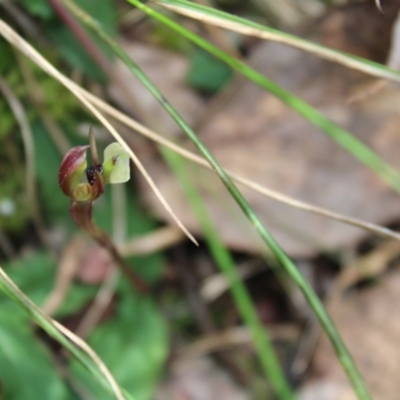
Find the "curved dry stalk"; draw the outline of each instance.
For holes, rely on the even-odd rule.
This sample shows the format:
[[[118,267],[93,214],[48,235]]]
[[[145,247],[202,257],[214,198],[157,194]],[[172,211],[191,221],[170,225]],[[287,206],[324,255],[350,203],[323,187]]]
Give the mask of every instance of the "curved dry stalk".
[[[381,236],[400,240],[400,234],[384,227],[358,219],[349,217],[309,203],[298,200],[243,177],[227,169],[226,171],[233,180],[251,189],[260,194],[290,206],[348,224],[368,231]],[[172,150],[187,159],[208,169],[213,170],[205,159],[165,138],[126,115],[112,107],[100,99],[84,90],[80,89],[87,99],[108,115],[157,143],[162,145]]]
[[[64,247],[57,271],[55,283],[53,289],[48,295],[41,307],[44,312],[50,316],[52,316],[58,309],[66,298],[78,270],[79,262],[86,247],[85,241],[80,236],[76,236]]]
[[[207,8],[203,9],[199,7],[193,6],[188,2],[182,5],[174,4],[168,0],[152,0],[152,3],[159,5],[169,10],[204,23],[233,31],[244,35],[256,37],[265,40],[269,40],[291,46],[310,53],[322,58],[368,74],[380,78],[389,79],[396,82],[400,82],[400,74],[397,72],[388,68],[379,68],[377,64],[372,63],[352,55],[343,53],[298,37],[253,23],[249,22],[244,24],[238,20],[235,16],[221,12],[220,15],[207,13]],[[383,13],[379,0],[375,0],[377,6],[381,13]],[[222,14],[228,15],[229,19],[222,16]]]
[[[146,127],[119,111],[112,107],[102,100],[82,88],[67,78],[59,72],[3,21],[0,18],[0,34],[21,51],[28,57],[56,79],[63,83],[67,88],[86,100],[86,104],[89,103],[120,122],[152,140],[170,149],[184,157],[208,169],[212,169],[206,160],[192,152],[183,148]],[[227,170],[230,177],[235,181],[267,197],[296,208],[348,224],[368,231],[381,236],[400,240],[400,234],[384,227],[353,218],[287,196],[241,176],[231,171]],[[129,154],[134,154],[124,140],[117,134],[120,142],[123,141],[125,149],[129,148]],[[111,133],[116,131],[112,128]]]
[[[28,308],[33,315],[38,315],[50,325],[71,341],[76,346],[85,352],[96,365],[108,382],[118,400],[126,400],[118,384],[104,363],[89,345],[72,332],[46,314],[22,292],[8,276],[0,266],[0,277],[2,282],[6,284],[8,289],[12,290],[13,295],[18,296],[19,301],[24,304],[24,308],[28,311]]]
[[[191,343],[183,347],[184,348],[178,352],[178,358],[175,363],[189,359],[199,358],[222,350],[226,350],[233,347],[251,343],[252,339],[251,333],[247,327],[243,326],[236,326],[207,335],[196,339]],[[282,324],[270,325],[268,327],[269,334],[272,340],[279,340],[291,342],[297,340],[299,333],[299,329],[293,324]]]
[[[135,237],[132,239],[126,242],[119,248],[121,252],[125,257],[135,255],[146,255],[161,251],[182,242],[185,237],[182,232],[182,231],[173,226],[165,226],[150,233]]]
[[[332,219],[360,228],[381,236],[400,240],[400,234],[384,227],[346,216],[342,214],[298,200],[268,188],[262,185],[241,176],[227,169],[226,171],[233,180],[267,197],[296,208]],[[92,103],[108,115],[150,139],[170,149],[191,161],[208,169],[212,170],[208,162],[200,156],[176,144],[141,124],[132,118],[110,106],[102,100],[81,88],[79,88],[82,94]]]
[[[144,177],[164,207],[178,225],[193,243],[198,244],[196,240],[178,218],[153,181],[136,155],[121,136],[101,113],[86,98],[81,92],[78,85],[74,84],[62,74],[46,60],[27,42],[20,36],[8,25],[4,21],[0,19],[0,32],[2,36],[16,47],[37,64],[45,71],[56,79],[61,83],[75,95],[96,117],[109,131],[113,137],[117,140],[130,156],[130,157]]]
[[[381,13],[382,14],[384,14],[380,1],[381,0],[375,0],[375,3],[378,9]]]
[[[22,75],[24,79],[29,96],[46,128],[48,133],[61,155],[64,155],[72,147],[63,132],[61,128],[52,116],[47,109],[43,100],[44,96],[43,89],[36,79],[31,66],[19,51],[14,51]]]
[[[28,204],[31,216],[41,239],[46,245],[50,245],[47,239],[43,221],[42,220],[37,202],[37,197],[35,179],[35,153],[33,135],[23,106],[6,82],[0,76],[0,91],[9,105],[20,129],[24,148],[26,167],[26,188]]]
[[[106,378],[112,388],[115,395],[118,400],[126,400],[118,384],[115,380],[111,373],[103,362],[100,358],[90,346],[83,340],[78,336],[56,321],[50,318],[51,323],[66,337],[73,343],[78,347],[82,349],[93,361],[97,365],[99,369]]]

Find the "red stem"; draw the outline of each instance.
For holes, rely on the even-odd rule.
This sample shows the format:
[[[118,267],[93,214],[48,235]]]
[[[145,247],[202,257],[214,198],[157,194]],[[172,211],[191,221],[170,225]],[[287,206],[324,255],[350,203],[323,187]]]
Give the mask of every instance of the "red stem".
[[[66,24],[92,58],[108,76],[109,72],[109,64],[105,56],[99,49],[92,39],[77,21],[73,17],[67,10],[60,2],[59,0],[47,0],[62,21]]]
[[[142,293],[148,292],[149,289],[147,283],[137,274],[132,270],[120,254],[113,242],[107,233],[93,223],[92,218],[92,201],[84,202],[72,201],[70,208],[70,212],[74,222],[101,246],[107,249],[111,255],[115,263],[121,271],[129,280],[136,290]]]

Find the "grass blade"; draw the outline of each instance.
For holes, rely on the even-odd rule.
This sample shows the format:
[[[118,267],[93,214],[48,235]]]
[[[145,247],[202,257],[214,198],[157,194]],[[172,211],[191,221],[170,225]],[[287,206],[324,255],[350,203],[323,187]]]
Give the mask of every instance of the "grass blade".
[[[225,53],[203,39],[189,31],[180,25],[137,0],[127,0],[152,17],[171,28],[181,35],[187,38],[197,45],[223,61],[228,65],[261,87],[273,94],[295,111],[324,132],[352,155],[378,175],[395,190],[400,193],[400,176],[397,171],[390,166],[363,143],[346,130],[340,127],[327,118],[307,103],[267,78],[242,62]],[[142,76],[141,80],[150,91],[152,91],[145,81]],[[169,105],[165,105],[166,111]]]
[[[148,89],[182,129],[204,157],[208,161],[239,206],[282,266],[302,291],[304,295],[320,322],[325,332],[330,340],[343,367],[360,400],[367,400],[372,399],[357,368],[340,335],[315,292],[304,278],[290,259],[262,224],[241,193],[224,170],[191,128],[175,109],[163,96],[144,73],[116,43],[102,30],[100,25],[69,0],[62,1],[82,21],[96,31],[110,46],[115,53]],[[267,86],[275,88],[277,93],[282,95],[289,105],[296,106],[296,109],[304,111],[303,104],[312,110],[314,123],[333,125],[339,132],[337,136],[341,139],[356,140],[349,134],[318,113],[311,107],[266,79]],[[199,41],[207,49],[210,45],[212,50],[216,50],[219,55],[220,51],[171,20],[158,13],[137,0],[128,0],[134,5],[150,16],[155,18],[164,23],[195,42]],[[379,164],[383,171],[378,170],[383,176],[394,184],[396,183],[397,173],[393,171],[378,157],[365,146],[360,143],[367,151],[367,155],[375,157],[379,160]],[[256,81],[265,84],[264,77],[243,64],[221,52],[230,61],[238,62],[239,71],[249,73],[252,78],[255,73]],[[388,168],[394,175],[385,176]],[[399,180],[397,185],[400,192]]]
[[[88,345],[70,331],[49,317],[25,295],[17,287],[6,274],[0,266],[0,288],[10,299],[27,312],[38,325],[44,329],[47,333],[61,344],[65,348],[87,369],[88,369],[97,380],[105,389],[114,394],[114,397],[119,400],[123,400],[128,399],[133,400],[133,398],[123,391],[118,385],[105,365]]]
[[[400,72],[389,68],[381,64],[359,57],[332,49],[310,41],[248,20],[216,9],[184,0],[151,0],[156,4],[158,4],[170,10],[205,23],[228,29],[242,34],[257,37],[266,40],[270,40],[288,45],[308,52],[327,60],[335,62],[378,78],[388,79],[396,82],[400,82]]]
[[[191,181],[186,171],[185,164],[181,158],[175,153],[168,149],[161,149],[162,155],[179,180],[189,202],[196,215],[206,239],[207,245],[217,265],[228,280],[233,297],[241,315],[251,334],[255,348],[266,376],[269,377],[272,386],[280,399],[292,399],[293,395],[289,386],[281,370],[280,365],[275,353],[268,335],[260,321],[249,294],[238,273],[230,253],[226,248],[219,237],[207,211],[194,184]]]

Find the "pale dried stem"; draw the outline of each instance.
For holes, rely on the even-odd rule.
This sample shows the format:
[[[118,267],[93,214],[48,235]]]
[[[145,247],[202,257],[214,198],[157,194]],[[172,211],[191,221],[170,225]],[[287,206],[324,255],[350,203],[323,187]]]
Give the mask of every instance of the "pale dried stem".
[[[57,272],[55,285],[53,289],[46,299],[42,307],[44,312],[49,315],[53,315],[64,301],[69,291],[70,287],[79,267],[81,257],[86,246],[85,240],[80,236],[75,236],[64,249]]]
[[[32,132],[24,109],[20,101],[5,81],[0,76],[0,91],[8,103],[20,129],[25,152],[26,174],[26,185],[27,201],[31,216],[41,240],[51,249],[50,243],[47,237],[45,228],[40,213],[37,201],[37,197],[35,179],[35,152]]]
[[[212,170],[207,161],[201,157],[185,149],[166,139],[119,111],[115,109],[100,99],[80,87],[60,73],[45,60],[36,51],[5,23],[0,18],[0,34],[32,60],[40,66],[47,72],[61,82],[78,96],[86,104],[93,109],[93,106],[97,107],[96,112],[104,118],[97,110],[98,109],[143,135],[160,144],[174,151],[184,157],[202,166]],[[230,171],[226,170],[233,180],[265,196],[293,207],[361,228],[378,235],[395,239],[400,241],[400,234],[384,227],[357,219],[345,216],[335,212],[294,199],[279,192],[270,189]],[[131,150],[118,134],[116,138],[131,155],[134,153]],[[112,127],[110,131],[114,137],[115,131]],[[107,122],[107,127],[111,125]],[[132,156],[136,159],[135,155]]]
[[[175,226],[167,226],[146,234],[135,238],[127,242],[122,246],[120,248],[121,253],[125,256],[138,255],[145,255],[164,250],[181,242],[184,238],[182,231],[177,229]]]
[[[219,351],[228,349],[232,347],[247,344],[251,344],[253,339],[247,327],[234,327],[226,330],[211,334],[201,338],[186,346],[179,352],[178,359],[174,362],[178,363],[183,360],[197,358]],[[268,325],[268,332],[273,340],[293,341],[297,339],[299,335],[299,331],[293,324]]]
[[[103,362],[90,346],[72,332],[56,321],[54,320],[45,313],[24,294],[14,283],[8,276],[0,266],[0,277],[14,293],[16,293],[21,300],[32,310],[41,315],[50,324],[54,327],[79,348],[85,352],[95,364],[109,383],[115,395],[118,400],[125,400],[125,397],[111,373]]]
[[[52,319],[50,319],[54,326],[66,337],[73,343],[78,347],[82,349],[94,362],[110,384],[117,399],[120,400],[125,400],[125,396],[123,394],[119,386],[106,366],[100,358],[87,343],[72,332],[56,321]]]
[[[228,20],[218,16],[207,14],[198,10],[190,9],[183,6],[179,6],[165,3],[162,1],[152,0],[152,2],[165,8],[177,13],[193,19],[198,20],[204,23],[227,29],[244,35],[256,37],[264,40],[268,40],[288,45],[318,56],[324,59],[335,62],[353,69],[358,70],[367,74],[380,78],[388,79],[396,82],[400,82],[400,75],[395,71],[381,69],[354,56],[343,54],[334,50],[309,41],[276,31],[269,31],[246,25],[236,21]]]
[[[99,111],[82,93],[79,87],[63,75],[46,60],[28,43],[21,37],[8,25],[0,19],[0,31],[3,37],[11,43],[37,64],[45,71],[59,81],[77,97],[96,117],[109,131],[113,137],[117,140],[129,155],[152,189],[166,210],[177,224],[193,243],[198,244],[196,240],[185,227],[178,218],[173,211],[136,155],[119,134],[103,115]]]
[[[224,31],[220,30],[219,28],[212,25],[206,24],[205,28],[208,32],[213,42],[224,51],[232,56],[236,58],[241,58],[241,55],[229,40],[229,38]],[[195,2],[204,6],[212,7],[210,0],[195,0]]]
[[[44,94],[42,89],[35,78],[31,67],[26,59],[17,51],[15,51],[16,57],[23,77],[27,85],[28,93],[38,112],[41,119],[44,124],[51,139],[61,154],[65,154],[71,147],[69,142],[60,127],[48,111],[44,102]]]
[[[101,318],[105,310],[110,303],[113,297],[115,290],[117,284],[120,276],[120,271],[113,266],[108,271],[106,276],[95,297],[90,307],[79,324],[76,330],[76,334],[83,338],[89,335],[93,328],[97,325]]]
[[[372,223],[370,223],[343,215],[290,197],[245,178],[227,169],[225,170],[233,180],[265,196],[293,207],[319,215],[346,223],[385,237],[395,238],[396,240],[400,240],[400,234],[391,230]],[[212,169],[208,162],[203,158],[183,148],[146,127],[119,111],[110,106],[105,102],[89,93],[83,89],[79,88],[84,96],[97,107],[110,116],[155,142],[160,144],[172,150],[187,159],[211,170]]]

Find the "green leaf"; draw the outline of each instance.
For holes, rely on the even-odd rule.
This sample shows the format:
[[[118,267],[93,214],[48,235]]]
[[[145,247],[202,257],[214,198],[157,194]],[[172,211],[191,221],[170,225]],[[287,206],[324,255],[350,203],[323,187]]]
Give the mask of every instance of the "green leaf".
[[[42,304],[51,290],[54,284],[55,270],[56,266],[49,256],[43,253],[35,253],[26,258],[22,258],[5,265],[4,266],[10,277],[23,292],[33,300],[36,304]],[[0,292],[0,306],[2,310],[7,306],[4,302],[11,304],[14,304]]]
[[[98,327],[89,339],[89,343],[103,360],[119,383],[137,400],[150,400],[159,377],[166,358],[168,346],[166,327],[154,303],[150,298],[141,296],[134,296],[131,291],[125,290],[121,297],[117,314],[113,319]],[[82,368],[74,361],[71,365],[71,371],[74,376],[95,395],[96,400],[105,400],[110,398]]]
[[[53,20],[45,24],[44,27],[48,37],[50,37],[55,46],[58,50],[63,58],[67,61],[70,66],[77,69],[92,78],[101,82],[106,82],[106,76],[99,66],[88,53],[88,52],[81,44],[69,29],[58,20]]]
[[[53,13],[52,9],[47,0],[21,0],[21,2],[28,11],[30,13],[35,16],[45,18],[43,19],[48,19],[52,17]]]
[[[195,88],[208,93],[213,93],[223,88],[230,80],[232,76],[232,70],[223,63],[208,53],[200,49],[196,49],[192,54],[190,60],[190,68],[186,77],[187,82]]]
[[[107,78],[101,68],[84,47],[68,27],[56,17],[44,24],[47,35],[55,44],[61,54],[71,66],[80,70],[90,77],[103,82]],[[115,2],[111,0],[102,0],[100,6],[98,0],[77,0],[76,3],[96,19],[103,29],[112,36],[115,36],[116,32],[117,15]],[[83,28],[92,40],[94,44],[107,58],[112,59],[113,55],[105,45],[87,30]]]
[[[56,275],[57,266],[53,260],[47,254],[41,253],[34,253],[28,257],[17,260],[4,266],[10,277],[24,293],[38,305],[42,305],[54,286]],[[83,285],[75,283],[71,286],[65,301],[57,312],[57,317],[63,317],[77,312],[83,308],[96,293],[96,287]],[[4,312],[12,313],[18,315],[27,320],[28,316],[16,305],[0,292],[0,309]]]
[[[47,349],[34,337],[31,326],[26,323],[21,323],[21,319],[3,312],[0,315],[0,378],[2,389],[1,398],[5,400],[30,400],[34,399],[47,400],[63,400],[69,398],[67,387],[60,377],[57,373]]]
[[[325,332],[330,340],[343,367],[360,400],[371,400],[370,396],[363,379],[336,328],[318,297],[292,261],[260,221],[244,197],[221,166],[195,133],[171,104],[166,100],[158,89],[124,51],[121,47],[105,34],[91,19],[89,15],[81,15],[81,19],[101,36],[128,67],[149,90],[164,108],[174,119],[213,168],[230,193],[276,258],[281,266],[299,287],[318,318]],[[302,101],[237,60],[224,53],[177,23],[148,7],[138,0],[127,0],[148,15],[164,23],[221,59],[225,61],[232,67],[270,91],[279,97],[295,110],[323,129],[330,130],[330,134],[343,146],[357,156],[400,192],[400,186],[398,180],[398,174],[382,160],[348,133],[331,122]],[[63,0],[71,10],[79,14],[70,3],[70,0]]]

